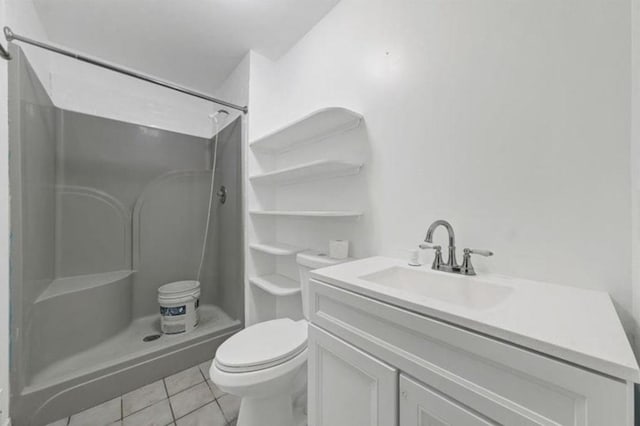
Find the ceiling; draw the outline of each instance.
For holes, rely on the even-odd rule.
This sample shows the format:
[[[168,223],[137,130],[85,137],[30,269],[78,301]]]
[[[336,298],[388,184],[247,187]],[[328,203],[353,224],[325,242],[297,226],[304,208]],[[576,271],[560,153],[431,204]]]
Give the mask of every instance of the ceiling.
[[[49,40],[63,46],[193,88],[209,92],[213,92],[250,49],[275,60],[288,50],[322,18],[340,0],[33,0]]]

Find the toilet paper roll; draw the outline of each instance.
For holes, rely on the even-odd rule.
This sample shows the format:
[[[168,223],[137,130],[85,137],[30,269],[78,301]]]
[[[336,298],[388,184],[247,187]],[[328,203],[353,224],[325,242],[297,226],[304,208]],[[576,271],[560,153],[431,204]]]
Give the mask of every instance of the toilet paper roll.
[[[331,240],[329,243],[329,257],[336,259],[344,259],[348,257],[349,245],[349,240]]]

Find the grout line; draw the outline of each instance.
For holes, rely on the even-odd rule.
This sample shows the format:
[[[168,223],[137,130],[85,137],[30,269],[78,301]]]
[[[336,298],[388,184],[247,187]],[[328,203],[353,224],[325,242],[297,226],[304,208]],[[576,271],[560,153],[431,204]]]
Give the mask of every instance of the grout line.
[[[202,383],[202,381],[199,382],[195,384],[191,385],[186,388],[179,391],[172,395],[170,395],[168,391],[168,387],[166,386],[166,382],[164,382],[164,378],[162,383],[165,383],[165,390],[166,388],[167,397],[170,398],[173,396],[177,395]],[[204,381],[206,384],[206,378],[202,373],[202,372],[199,368],[199,363],[198,365],[190,367],[175,374],[178,374],[187,370],[191,369],[198,366],[198,370],[203,378],[205,379]]]
[[[124,416],[123,397],[122,400],[122,419],[129,417],[141,411],[159,403],[165,400],[169,400],[167,389],[162,378],[160,381],[162,381],[163,387],[165,390],[165,396],[166,397],[161,400],[153,402],[128,414],[128,415]],[[148,386],[157,382],[158,381],[155,381],[149,384],[145,385],[144,385],[137,389],[135,389],[130,392],[134,392],[144,387]]]
[[[221,395],[220,398],[216,399],[216,403],[217,403],[226,421],[226,425],[224,426],[229,426],[233,421],[237,421],[238,416],[237,415],[231,419],[229,421],[227,415],[228,415],[224,410],[221,403],[219,401],[222,397],[230,395],[233,397],[233,395],[225,393],[226,394]]]
[[[193,410],[183,415],[177,419],[175,420],[181,419],[195,412],[204,407],[213,403],[217,403],[215,399],[211,401],[204,404],[205,405],[200,406]],[[225,419],[226,421],[226,416]]]
[[[168,397],[163,399],[155,402],[142,408],[132,412],[126,416],[124,416],[122,420],[123,420],[139,413],[149,408],[159,404],[165,401],[169,403],[171,409],[170,401]],[[173,412],[172,414],[172,419],[173,417]]]
[[[162,401],[157,401],[144,407],[130,413],[126,416],[124,416],[124,405],[123,395],[119,395],[120,401],[120,409],[121,413],[119,421],[123,421],[125,417],[129,417],[154,405],[161,402],[166,399],[169,404],[170,409],[173,421],[170,424],[177,421],[171,402],[170,398],[191,389],[196,386],[197,386],[204,382],[198,382],[178,392],[173,395],[169,395],[168,388],[165,381],[166,377],[161,379],[164,388],[166,397]],[[206,385],[209,389],[213,397],[213,400],[180,417],[181,418],[213,402],[217,403],[217,399],[213,391],[209,385],[208,380],[206,376],[199,367],[200,364],[195,365],[203,378]],[[71,416],[68,416],[66,426],[70,425]],[[132,392],[154,383],[153,382],[133,390]],[[182,371],[185,371],[194,367],[192,366]],[[218,403],[221,411],[223,410]]]
[[[210,390],[214,397],[214,400],[218,400],[217,399],[213,390],[209,384],[209,378],[204,374],[200,368],[199,369],[201,374],[204,378],[204,382],[205,382],[207,386]]]
[[[169,404],[170,410],[172,417],[174,424],[176,420],[172,405],[168,391],[167,384],[166,386],[165,378],[162,379],[162,380],[165,390],[167,396],[167,400]]]
[[[224,417],[227,424],[231,423],[232,420],[229,420],[223,409],[221,404],[219,402],[217,398],[215,402],[219,405],[218,406]]]
[[[214,382],[213,384],[212,380],[210,385],[208,380],[206,383],[213,394],[216,401],[225,396],[229,394],[220,390],[221,389],[217,388],[222,394],[218,396],[216,396],[214,388],[213,389],[211,385],[216,386]]]
[[[223,395],[217,396],[216,396],[215,392],[211,385],[212,384],[215,386],[215,385],[212,380],[203,373],[202,370],[200,370],[205,379],[205,382],[211,391],[214,397],[215,402],[216,401],[223,396],[227,394],[225,393],[221,394]],[[209,361],[213,362],[213,359],[209,360]],[[211,380],[211,384],[210,383]]]
[[[169,398],[168,388],[165,381],[165,378],[161,378],[163,379],[160,379],[162,383],[163,387],[165,391],[165,393],[166,399],[170,399]]]
[[[208,402],[201,406],[200,406],[193,410],[174,420],[180,419],[184,417],[189,414],[190,414],[207,405],[208,405],[213,402],[216,402],[216,398],[211,389],[205,381],[206,386],[209,390],[213,399],[213,400]],[[204,382],[199,382],[199,383],[188,388],[174,395],[175,396],[202,384]]]
[[[212,393],[214,397],[214,399],[217,399],[213,391],[213,390],[209,384],[207,380],[205,380],[205,382],[207,386],[210,390]]]
[[[207,377],[203,372],[201,368],[200,367],[200,363],[198,366],[198,369],[200,373],[204,378],[205,382],[206,382],[208,378]]]
[[[195,384],[191,385],[184,389],[183,389],[176,393],[172,395],[168,396],[168,398],[170,398],[186,391],[194,387],[199,385],[204,382],[202,382],[202,381]],[[167,389],[167,396],[168,394],[168,387]],[[206,384],[206,381],[205,382]]]
[[[144,407],[131,412],[127,416],[123,416],[123,419],[129,417],[142,411],[150,407],[160,403],[166,400],[167,400],[168,402],[169,398],[163,398],[162,400],[156,401]]]
[[[197,368],[201,375],[204,379],[204,382],[206,386],[209,390],[213,399],[213,400],[206,403],[185,414],[178,418],[174,417],[174,421],[181,419],[190,414],[212,403],[217,403],[217,399],[213,391],[209,385],[206,377],[200,368],[199,369],[200,364],[197,364]],[[178,395],[191,389],[202,384],[203,382],[198,383],[193,385],[173,395],[174,396]],[[172,413],[173,415],[173,408]],[[224,418],[224,412],[223,415]],[[168,394],[168,389],[167,392]],[[221,408],[220,409],[222,412]],[[226,416],[225,419],[226,421]]]

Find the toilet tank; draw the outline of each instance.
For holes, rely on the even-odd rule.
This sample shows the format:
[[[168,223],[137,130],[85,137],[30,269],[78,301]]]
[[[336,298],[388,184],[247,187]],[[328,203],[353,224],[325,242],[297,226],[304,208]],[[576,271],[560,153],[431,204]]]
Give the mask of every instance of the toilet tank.
[[[313,250],[309,250],[297,254],[296,260],[298,265],[301,289],[303,315],[308,321],[309,317],[309,305],[308,298],[310,274],[312,270],[339,264],[355,260],[354,258],[336,259],[331,258],[325,253]]]

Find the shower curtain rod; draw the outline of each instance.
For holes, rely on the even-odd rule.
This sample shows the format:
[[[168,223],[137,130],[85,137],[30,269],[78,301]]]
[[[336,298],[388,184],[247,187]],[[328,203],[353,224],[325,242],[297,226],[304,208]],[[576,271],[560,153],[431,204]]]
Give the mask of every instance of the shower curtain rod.
[[[237,110],[246,114],[248,111],[248,107],[234,104],[193,90],[185,87],[130,70],[113,65],[106,62],[79,54],[25,37],[13,33],[9,27],[4,27],[4,32],[6,39],[10,42],[15,40],[63,55],[84,62],[103,68],[129,76],[176,91]],[[5,48],[0,43],[0,57],[10,61],[11,56]]]

